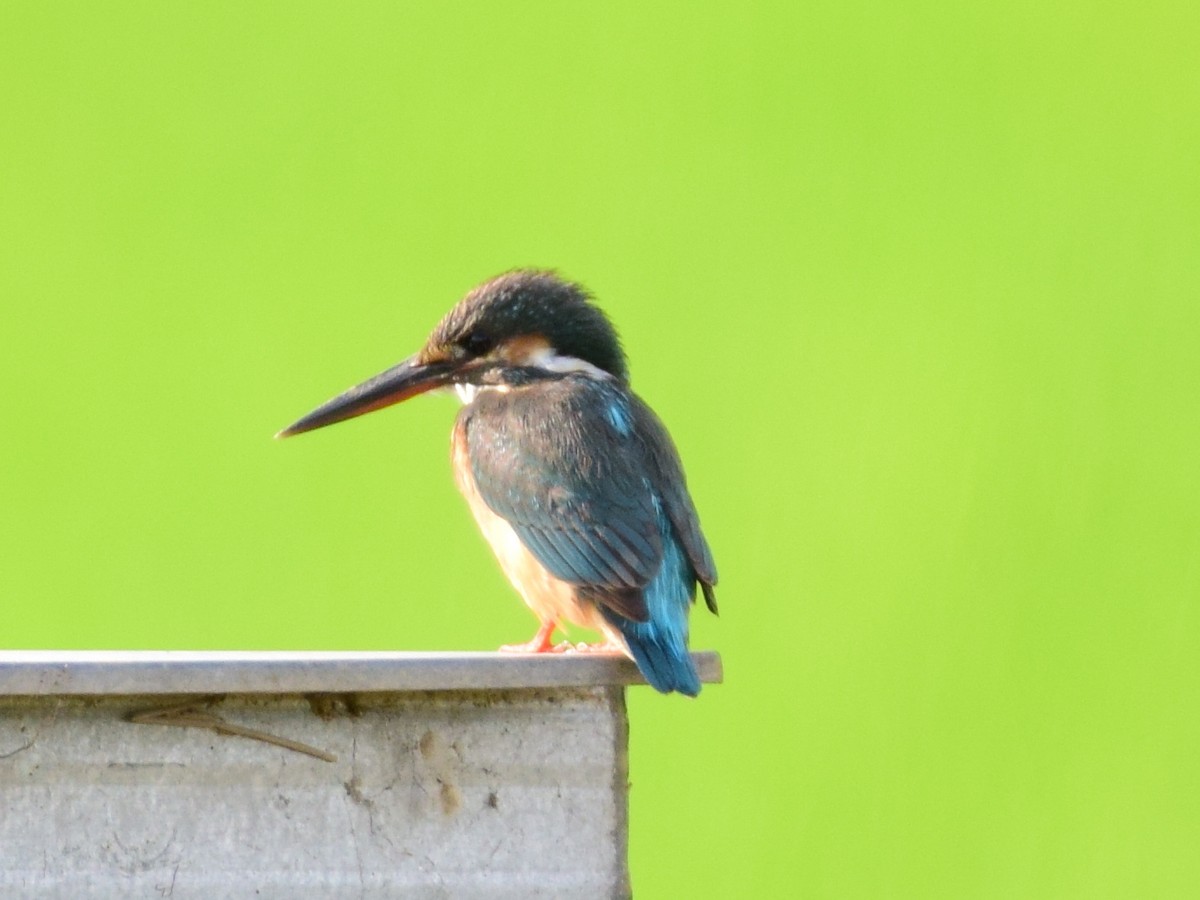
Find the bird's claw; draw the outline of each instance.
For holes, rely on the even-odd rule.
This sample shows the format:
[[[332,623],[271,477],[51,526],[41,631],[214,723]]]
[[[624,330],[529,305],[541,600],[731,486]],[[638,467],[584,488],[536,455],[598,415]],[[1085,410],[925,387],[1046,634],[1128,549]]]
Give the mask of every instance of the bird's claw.
[[[565,654],[623,654],[623,649],[611,641],[607,641],[600,643],[592,643],[563,641],[557,644],[550,644],[549,640],[541,638],[540,635],[527,642],[517,644],[503,645],[499,648],[499,652],[508,653],[527,653],[542,654],[546,653]]]
[[[559,652],[556,647],[549,646],[542,642],[535,639],[524,643],[502,645],[498,648],[498,652],[505,653],[538,653]]]
[[[551,639],[553,632],[557,626],[555,622],[543,622],[538,631],[530,641],[524,643],[508,645],[503,645],[499,648],[499,652],[512,653],[536,653],[557,652],[555,647],[551,646]]]
[[[567,640],[552,648],[553,652],[591,654],[622,653],[622,649],[611,641],[590,644],[585,642],[572,643]]]

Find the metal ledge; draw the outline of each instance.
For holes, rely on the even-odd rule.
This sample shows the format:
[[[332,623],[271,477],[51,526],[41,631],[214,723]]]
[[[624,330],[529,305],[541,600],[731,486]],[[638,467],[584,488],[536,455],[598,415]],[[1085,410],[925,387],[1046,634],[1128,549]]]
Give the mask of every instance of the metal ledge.
[[[219,693],[274,694],[321,692],[394,692],[612,686],[646,683],[631,660],[616,654],[515,654],[484,652],[102,651],[0,650],[0,696],[199,694]],[[723,678],[721,659],[714,651],[692,653],[703,683],[719,683]]]

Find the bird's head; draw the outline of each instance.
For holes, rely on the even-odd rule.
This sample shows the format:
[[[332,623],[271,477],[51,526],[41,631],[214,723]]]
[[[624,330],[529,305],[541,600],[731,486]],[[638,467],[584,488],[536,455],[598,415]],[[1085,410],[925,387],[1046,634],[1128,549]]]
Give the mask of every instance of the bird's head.
[[[309,431],[394,404],[438,387],[499,385],[522,375],[535,377],[574,372],[625,382],[628,377],[626,360],[614,327],[581,286],[563,279],[551,271],[519,270],[498,276],[473,289],[442,319],[419,352],[393,367],[335,397],[276,435],[284,437]]]

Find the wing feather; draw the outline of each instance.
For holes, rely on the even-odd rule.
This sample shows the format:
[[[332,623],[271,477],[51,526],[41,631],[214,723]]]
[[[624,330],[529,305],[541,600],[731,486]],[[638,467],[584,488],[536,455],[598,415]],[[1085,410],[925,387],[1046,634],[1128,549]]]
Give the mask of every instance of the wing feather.
[[[485,392],[478,397],[466,424],[469,456],[477,488],[486,505],[509,522],[525,545],[554,576],[585,589],[582,593],[628,618],[643,621],[649,616],[641,592],[662,565],[663,550],[646,463],[633,434],[620,431],[607,411],[612,403],[628,404],[628,397],[613,386],[580,376],[540,382],[505,393]]]
[[[717,572],[712,553],[700,527],[699,517],[687,488],[686,479],[678,453],[665,427],[654,412],[635,395],[632,399],[632,409],[636,431],[642,438],[646,451],[647,465],[652,471],[652,480],[664,503],[666,513],[695,571],[708,607],[715,614],[717,609],[714,587],[717,583]]]

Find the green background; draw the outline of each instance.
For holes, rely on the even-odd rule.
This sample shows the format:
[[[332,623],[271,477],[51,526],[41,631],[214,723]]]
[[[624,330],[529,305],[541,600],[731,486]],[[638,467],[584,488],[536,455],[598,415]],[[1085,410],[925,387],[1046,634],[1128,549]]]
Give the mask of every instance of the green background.
[[[446,453],[455,400],[435,397],[280,445],[270,435],[328,396],[412,352],[444,311],[472,284],[515,265],[553,266],[591,286],[624,333],[636,386],[673,429],[721,572],[722,618],[695,613],[693,645],[722,651],[728,680],[693,701],[632,690],[632,870],[638,897],[1187,897],[1200,882],[1200,467],[1197,462],[1200,18],[1195,3],[831,3],[4,3],[0,8],[0,487],[4,647],[485,649],[530,636],[534,621],[502,579],[452,484]]]

